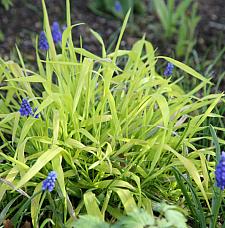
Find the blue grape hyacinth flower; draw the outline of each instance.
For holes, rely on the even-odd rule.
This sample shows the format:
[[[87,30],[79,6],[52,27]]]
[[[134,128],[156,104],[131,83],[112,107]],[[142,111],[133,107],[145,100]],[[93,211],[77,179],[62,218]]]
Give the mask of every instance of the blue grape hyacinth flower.
[[[55,187],[55,183],[57,178],[57,173],[55,171],[51,171],[48,175],[47,177],[43,182],[42,186],[42,190],[44,191],[48,190],[49,192],[53,191],[54,187]]]
[[[39,119],[39,114],[34,115],[34,114],[37,110],[37,106],[36,108],[34,108],[32,115],[33,117],[37,119],[38,117]]]
[[[167,76],[173,75],[172,74],[174,68],[174,65],[172,63],[168,63],[166,68],[164,72],[164,75]]]
[[[67,25],[63,25],[62,27],[62,31],[65,31],[67,29]]]
[[[117,0],[115,3],[114,7],[116,12],[121,12],[122,11],[122,7],[120,2]]]
[[[59,23],[55,21],[55,23],[54,21],[51,30],[52,28],[52,35],[54,43],[57,44],[61,42],[62,40],[62,34]]]
[[[29,117],[27,116],[32,115],[33,111],[32,113],[32,109],[27,99],[23,99],[21,105],[21,106],[19,110],[21,116],[24,116]]]
[[[49,49],[49,45],[44,31],[43,30],[40,34],[39,39],[39,44],[38,45],[40,50],[47,51]]]
[[[225,188],[225,152],[223,151],[219,162],[217,166],[216,165],[216,169],[215,173],[217,186],[218,187],[222,190],[224,190]]]

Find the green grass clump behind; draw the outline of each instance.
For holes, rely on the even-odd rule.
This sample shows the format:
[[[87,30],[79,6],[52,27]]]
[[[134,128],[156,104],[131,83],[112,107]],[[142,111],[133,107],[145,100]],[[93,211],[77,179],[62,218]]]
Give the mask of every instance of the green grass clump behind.
[[[177,203],[181,195],[172,171],[172,167],[177,167],[183,175],[190,175],[197,187],[199,196],[209,206],[210,191],[209,175],[214,169],[215,163],[205,157],[215,157],[214,147],[200,147],[197,142],[203,139],[212,140],[208,137],[200,134],[207,126],[201,126],[208,117],[220,117],[212,112],[223,94],[211,94],[204,97],[198,96],[203,88],[207,87],[210,81],[185,64],[168,57],[161,56],[155,57],[152,45],[143,38],[134,44],[132,50],[120,50],[119,48],[128,18],[126,16],[115,51],[107,55],[102,39],[96,32],[92,32],[102,46],[102,57],[97,56],[82,48],[74,48],[70,31],[76,26],[70,26],[69,1],[67,1],[67,29],[63,32],[62,52],[57,54],[52,38],[46,8],[43,0],[44,18],[44,27],[50,48],[45,59],[41,59],[37,50],[38,73],[27,70],[19,52],[20,64],[11,61],[5,62],[1,59],[0,74],[0,83],[5,84],[1,87],[2,93],[0,103],[0,138],[3,143],[0,147],[0,158],[6,162],[1,163],[0,176],[4,181],[0,186],[0,200],[2,209],[8,204],[10,208],[7,213],[14,223],[18,224],[24,213],[32,218],[34,227],[45,218],[60,227],[80,214],[86,213],[102,220],[111,218],[112,222],[123,215],[123,210],[128,213],[141,206],[150,213],[152,209],[152,200],[166,200]],[[161,76],[154,70],[159,58],[173,63],[181,75],[185,74],[200,80],[197,87],[186,93],[172,79]],[[55,192],[41,194],[42,182],[50,170],[55,170],[59,176]],[[37,107],[35,114],[39,114],[39,118],[29,117],[20,117],[19,109],[22,98],[28,98],[33,107]],[[18,191],[9,192],[13,189]]]

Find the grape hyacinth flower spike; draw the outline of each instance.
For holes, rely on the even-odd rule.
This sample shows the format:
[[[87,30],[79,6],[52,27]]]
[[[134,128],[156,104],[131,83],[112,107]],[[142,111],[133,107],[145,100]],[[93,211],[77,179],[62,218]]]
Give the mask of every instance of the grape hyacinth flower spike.
[[[168,63],[166,68],[164,72],[164,75],[167,76],[173,75],[172,74],[174,68],[174,65],[172,63]]]
[[[44,191],[48,190],[49,192],[53,191],[54,187],[55,187],[55,183],[57,178],[57,175],[55,171],[51,171],[48,175],[47,177],[43,182],[42,186],[42,190]]]
[[[224,190],[225,188],[225,152],[223,151],[219,162],[216,167],[216,169],[215,173],[217,186],[218,187],[222,190]]]
[[[65,31],[67,29],[67,25],[63,25],[62,27],[62,31]]]
[[[27,99],[23,99],[21,105],[21,106],[19,110],[21,116],[24,116],[29,117],[27,116],[32,115],[33,111],[32,113],[32,109]]]
[[[34,108],[32,115],[34,118],[38,119],[39,118],[39,114],[34,115],[37,110],[37,106],[36,108]]]
[[[118,13],[122,11],[122,7],[120,2],[117,0],[115,3],[114,7],[116,12],[118,12]]]
[[[54,43],[57,44],[61,42],[62,40],[62,33],[58,22],[53,22],[52,29],[52,35]]]
[[[49,49],[49,45],[44,31],[43,30],[40,34],[39,39],[39,45],[38,45],[40,50],[47,51]]]

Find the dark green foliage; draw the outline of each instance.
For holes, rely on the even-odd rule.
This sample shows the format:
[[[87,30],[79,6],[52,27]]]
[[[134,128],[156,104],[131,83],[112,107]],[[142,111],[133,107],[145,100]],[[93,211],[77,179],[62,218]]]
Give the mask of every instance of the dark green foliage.
[[[153,0],[154,6],[157,13],[164,31],[165,43],[167,39],[174,39],[176,43],[176,56],[188,56],[193,48],[196,42],[195,37],[195,30],[200,18],[197,13],[197,8],[198,10],[197,4],[190,0],[179,1],[179,4],[175,4],[175,0],[167,0],[169,1],[161,0]]]
[[[143,14],[145,11],[145,7],[143,2],[138,0],[92,0],[89,5],[90,9],[97,14],[103,15],[101,14],[109,13],[119,18],[123,19],[130,8],[133,12],[135,12],[139,14]],[[122,9],[121,13],[117,11],[115,6],[118,1],[121,5]]]
[[[186,222],[186,220],[182,213],[176,210],[176,207],[168,205],[167,205],[163,203],[161,204],[157,204],[157,210],[158,208],[160,214],[159,216],[155,216],[150,214],[146,211],[143,209],[138,209],[133,211],[122,217],[114,224],[110,225],[108,224],[96,217],[88,215],[84,215],[79,218],[78,220],[68,224],[69,227],[84,228],[82,227],[97,228],[143,228],[147,227],[158,228],[166,227],[177,228],[185,228],[187,227]]]
[[[202,205],[196,193],[197,193],[192,184],[190,180],[182,175],[178,169],[174,168],[174,174],[179,185],[185,198],[187,205],[188,206],[190,211],[193,218],[193,223],[196,225],[193,227],[202,227],[200,228],[206,227],[206,220]]]
[[[179,185],[185,198],[187,205],[188,206],[190,211],[193,218],[193,221],[194,227],[198,227],[203,228],[207,227],[207,217],[205,212],[204,211],[205,209],[197,194],[197,190],[193,185],[189,177],[187,178],[182,175],[178,169],[174,168],[174,174]],[[219,220],[219,216],[221,216],[220,211],[222,199],[222,191],[217,187],[215,185],[211,179],[212,193],[212,204],[210,218],[210,223],[209,227],[214,228],[218,227]],[[209,127],[212,138],[216,151],[216,157],[215,159],[217,164],[221,156],[220,157],[221,152],[219,143],[217,135],[212,125],[209,126]]]
[[[1,0],[1,4],[3,5],[6,10],[8,10],[10,6],[14,5],[13,4],[12,0]]]
[[[110,228],[110,225],[103,221],[102,221],[97,217],[92,216],[88,215],[83,215],[85,216],[80,216],[80,218],[76,221],[71,224],[68,225],[72,228],[81,228],[85,227],[94,228]]]

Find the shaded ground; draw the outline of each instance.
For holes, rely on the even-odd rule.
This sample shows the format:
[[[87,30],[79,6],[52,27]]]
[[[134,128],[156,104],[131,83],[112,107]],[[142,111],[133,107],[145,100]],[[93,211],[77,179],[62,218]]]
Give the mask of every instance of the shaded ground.
[[[200,23],[199,29],[200,35],[204,36],[205,34],[205,40],[210,39],[208,40],[216,41],[218,37],[218,35],[225,34],[225,4],[224,0],[206,0],[208,1],[202,0],[198,0],[199,4],[199,9],[202,19]],[[225,43],[225,40],[222,41]]]
[[[3,32],[5,37],[4,41],[0,43],[0,56],[5,59],[9,58],[10,52],[15,46],[16,42],[27,59],[34,60],[34,53],[35,34],[38,34],[42,28],[42,9],[40,0],[21,0],[19,1],[14,1],[14,6],[9,9],[11,10],[5,11],[1,6],[0,11],[0,28]],[[72,21],[73,23],[84,22],[87,24],[79,27],[74,32],[78,42],[79,40],[79,36],[82,35],[86,48],[95,52],[99,52],[100,48],[94,37],[90,35],[89,26],[102,35],[107,46],[115,39],[121,23],[110,16],[107,18],[101,16],[97,16],[90,11],[87,6],[88,0],[71,0],[71,9]],[[224,0],[197,0],[199,3],[199,12],[201,16],[201,21],[197,29],[198,39],[196,47],[199,52],[204,54],[204,52],[209,47],[217,45],[221,46],[225,41],[225,7]],[[129,28],[122,45],[131,46],[134,41],[139,38],[145,33],[148,39],[153,43],[154,47],[158,49],[160,53],[170,52],[169,45],[162,42],[161,37],[157,34],[161,34],[156,15],[153,14],[151,8],[151,1],[146,0],[148,3],[148,13],[144,18],[136,16],[134,20],[136,25]],[[65,22],[65,10],[64,1],[54,0],[46,0],[50,19],[50,21],[57,20],[64,24]]]

